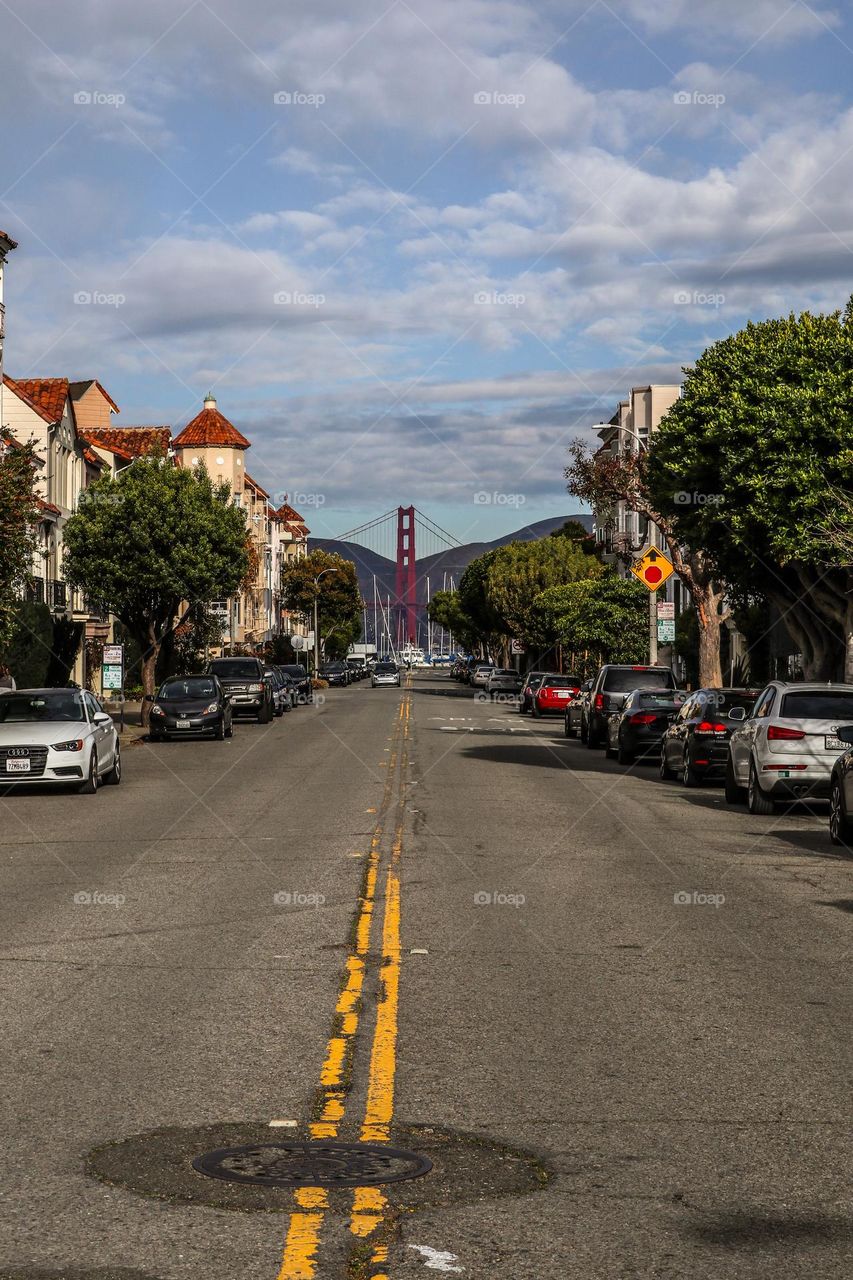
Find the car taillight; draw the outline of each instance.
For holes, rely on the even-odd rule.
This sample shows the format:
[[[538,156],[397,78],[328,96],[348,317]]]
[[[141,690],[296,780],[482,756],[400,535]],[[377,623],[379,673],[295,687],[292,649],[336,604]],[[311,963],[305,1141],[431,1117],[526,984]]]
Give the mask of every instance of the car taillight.
[[[604,696],[601,692],[595,695],[594,704],[594,708],[596,711],[600,711],[604,709]]]
[[[804,731],[798,730],[776,725],[770,725],[767,732],[767,736],[768,740],[799,740],[804,739],[806,735]]]
[[[636,725],[647,724],[655,723],[657,716],[653,713],[645,712],[647,713],[634,713],[630,715],[629,722]]]
[[[711,734],[719,732],[725,732],[726,726],[721,723],[714,723],[706,721],[701,721],[695,728],[694,732],[697,734]]]

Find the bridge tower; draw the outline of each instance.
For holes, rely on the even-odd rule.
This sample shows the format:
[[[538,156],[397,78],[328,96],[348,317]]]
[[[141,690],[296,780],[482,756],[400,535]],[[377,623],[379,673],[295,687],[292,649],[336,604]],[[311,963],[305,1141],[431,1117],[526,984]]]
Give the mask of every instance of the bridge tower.
[[[397,512],[397,544],[395,589],[398,611],[397,635],[399,644],[405,644],[407,640],[417,644],[416,557],[415,534],[415,508],[399,506]]]

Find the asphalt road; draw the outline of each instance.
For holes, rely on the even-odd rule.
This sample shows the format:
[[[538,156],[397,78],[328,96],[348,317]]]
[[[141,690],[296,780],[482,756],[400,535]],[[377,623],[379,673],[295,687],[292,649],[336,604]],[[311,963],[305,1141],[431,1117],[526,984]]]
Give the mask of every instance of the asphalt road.
[[[642,764],[627,770],[562,737],[560,722],[533,722],[507,707],[478,702],[445,675],[418,673],[402,691],[355,686],[266,726],[239,723],[233,741],[127,746],[123,784],[93,796],[21,793],[1,798],[0,1001],[3,1103],[0,1279],[302,1280],[458,1274],[478,1280],[769,1277],[842,1277],[853,1264],[850,1176],[850,969],[853,865],[829,846],[825,812],[791,811],[760,819],[725,807],[720,789],[685,791]],[[241,1132],[246,1142],[317,1138],[388,1143],[428,1153],[433,1172],[390,1189],[239,1193],[192,1170],[188,1157]]]

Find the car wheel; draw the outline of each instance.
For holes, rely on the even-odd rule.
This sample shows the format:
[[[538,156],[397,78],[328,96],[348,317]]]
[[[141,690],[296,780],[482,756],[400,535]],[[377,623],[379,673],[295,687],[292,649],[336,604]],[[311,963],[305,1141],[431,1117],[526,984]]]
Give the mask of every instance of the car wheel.
[[[582,744],[586,745],[588,736],[588,730],[586,724],[582,717],[580,728],[580,740]]]
[[[620,740],[618,747],[617,754],[617,763],[624,765],[633,764],[635,757],[634,753],[626,749]]]
[[[774,813],[776,809],[776,803],[761,791],[754,763],[751,759],[747,795],[747,803],[750,814],[768,816]]]
[[[662,745],[659,772],[659,776],[664,780],[672,780],[675,776],[672,770],[668,765],[665,750]]]
[[[541,712],[537,704],[534,699],[532,707],[532,716],[537,719],[541,718]]]
[[[597,736],[593,730],[591,724],[587,724],[586,745],[591,750],[599,748],[599,741]]]
[[[273,709],[272,704],[265,704],[258,715],[258,723],[265,724],[272,722],[274,712]]]
[[[572,725],[568,716],[564,717],[564,734],[566,738],[576,738],[576,731]]]
[[[225,721],[223,716],[218,723],[215,730],[214,736],[217,741],[223,741],[226,735],[225,728]]]
[[[119,785],[121,781],[122,771],[120,747],[117,742],[114,764],[105,777],[105,782],[110,785]]]
[[[838,846],[849,846],[853,841],[853,821],[845,814],[840,780],[836,778],[832,783],[830,798],[829,832],[832,844]]]
[[[234,730],[233,723],[233,717],[229,717],[226,729],[225,734],[227,738],[232,738]]]
[[[89,771],[86,780],[80,784],[79,789],[80,793],[89,794],[94,794],[98,791],[99,779],[97,765],[97,756],[96,751],[93,747],[90,757]]]
[[[726,763],[724,787],[724,796],[727,803],[733,805],[743,803],[746,797],[746,789],[737,782],[730,753]]]
[[[616,749],[612,747],[608,734],[605,740],[605,747],[604,751],[605,759],[612,759],[616,757]]]
[[[695,788],[701,785],[701,780],[699,776],[691,766],[689,754],[685,751],[682,773],[682,782],[685,788]]]

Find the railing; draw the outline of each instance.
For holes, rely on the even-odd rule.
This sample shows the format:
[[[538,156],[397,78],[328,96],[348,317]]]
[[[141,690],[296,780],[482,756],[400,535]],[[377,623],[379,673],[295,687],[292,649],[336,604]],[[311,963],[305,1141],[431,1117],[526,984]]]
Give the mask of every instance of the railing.
[[[49,579],[47,583],[47,603],[53,608],[62,609],[67,608],[68,595],[67,590],[67,585],[64,581]]]
[[[25,591],[25,600],[30,603],[43,603],[45,598],[45,583],[43,578],[39,576],[34,576],[28,581]]]

